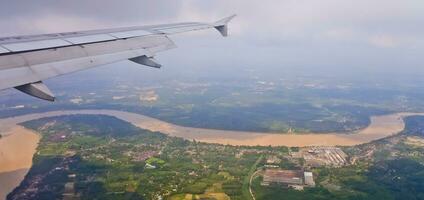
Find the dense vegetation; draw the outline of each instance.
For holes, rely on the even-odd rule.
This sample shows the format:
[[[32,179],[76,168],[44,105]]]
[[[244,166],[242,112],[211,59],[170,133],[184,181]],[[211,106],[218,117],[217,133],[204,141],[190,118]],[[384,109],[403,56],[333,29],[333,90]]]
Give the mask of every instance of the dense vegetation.
[[[105,86],[80,85],[73,86],[69,83],[60,89],[68,91],[54,104],[49,104],[42,102],[34,102],[22,99],[4,102],[0,98],[0,117],[4,117],[44,111],[75,109],[110,109],[123,110],[143,114],[163,120],[185,126],[220,129],[273,132],[301,132],[305,131],[314,132],[345,132],[359,129],[369,125],[369,116],[404,111],[423,111],[424,93],[414,89],[384,88],[354,87],[344,83],[328,83],[324,87],[319,80],[311,86],[305,83],[295,83],[285,84],[274,81],[271,85],[245,81],[224,82],[208,81],[183,82],[175,80],[161,83],[160,86],[150,87],[146,85],[129,84],[115,85],[109,83]],[[150,92],[157,95],[157,99],[148,102],[139,99]],[[14,108],[18,103],[27,107],[18,109]],[[76,98],[78,103],[72,103]],[[74,88],[83,88],[78,91]]]
[[[356,160],[355,164],[339,168],[322,167],[313,170],[316,178],[317,188],[307,188],[303,191],[298,191],[291,189],[276,187],[264,187],[260,185],[261,178],[255,179],[253,186],[257,199],[318,199],[351,200],[355,199],[372,200],[386,199],[387,200],[419,200],[424,199],[424,139],[422,136],[422,132],[424,125],[424,117],[419,116],[407,117],[405,130],[399,135],[367,144],[343,149],[350,154],[351,160]],[[287,167],[293,167],[293,163],[285,161]]]
[[[399,159],[388,160],[376,163],[369,163],[370,167],[364,163],[342,168],[320,168],[313,171],[317,176],[318,187],[312,188],[307,188],[303,191],[299,191],[278,186],[264,187],[260,185],[261,178],[258,178],[254,181],[253,186],[257,199],[291,199],[320,199],[349,200],[359,199],[368,200],[378,200],[382,199],[393,200],[402,200],[407,199],[414,200],[423,199],[424,195],[424,165],[412,159],[408,158],[397,158]]]
[[[48,199],[61,198],[65,194],[77,195],[82,199],[157,199],[161,197],[172,200],[197,198],[202,199],[250,199],[249,180],[254,171],[266,164],[264,156],[273,155],[282,158],[279,167],[285,169],[303,169],[302,159],[290,158],[289,153],[298,151],[298,148],[275,147],[235,147],[202,143],[169,137],[162,134],[139,129],[114,117],[91,115],[73,115],[36,120],[24,123],[25,127],[37,130],[43,136],[34,159],[34,165],[21,185],[9,195],[8,199],[26,199],[19,195],[25,194],[32,199]],[[344,149],[355,163],[341,168],[321,167],[313,169],[317,186],[300,191],[276,186],[261,186],[262,177],[258,176],[253,181],[252,186],[256,199],[335,199],[348,200],[359,199],[370,200],[379,199],[396,200],[407,199],[418,200],[424,198],[424,138],[413,136],[420,132],[424,117],[411,117],[407,119],[406,128],[403,134],[371,143]]]
[[[410,116],[412,117],[407,117],[405,120],[405,128],[403,132],[403,134],[409,135],[424,136],[424,116]]]
[[[202,195],[206,197],[211,193],[229,196],[233,199],[246,199],[243,195],[243,184],[244,178],[249,172],[248,166],[253,165],[260,156],[256,153],[245,153],[236,158],[239,149],[220,145],[211,145],[188,141],[177,138],[171,138],[161,134],[139,129],[128,123],[109,116],[79,115],[71,115],[37,120],[24,123],[23,125],[41,132],[43,136],[34,159],[34,164],[24,182],[14,192],[9,195],[9,199],[22,199],[21,194],[31,194],[31,199],[40,199],[61,197],[66,191],[66,185],[70,183],[74,186],[70,194],[78,195],[83,199],[156,199],[161,197],[177,198],[180,194]],[[31,192],[33,187],[37,188],[37,192]],[[76,174],[75,179],[68,176]],[[35,181],[40,183],[34,185]]]

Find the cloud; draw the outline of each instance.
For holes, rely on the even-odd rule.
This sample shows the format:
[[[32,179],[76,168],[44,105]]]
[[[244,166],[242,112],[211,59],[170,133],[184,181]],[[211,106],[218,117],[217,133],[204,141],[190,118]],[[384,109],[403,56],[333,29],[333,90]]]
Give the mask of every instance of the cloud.
[[[337,28],[332,28],[323,32],[323,36],[324,36],[331,39],[342,40],[350,40],[356,37],[357,37],[358,33],[357,33],[351,28],[341,27],[343,28],[335,27]]]
[[[399,43],[394,37],[387,35],[377,35],[379,36],[374,36],[369,39],[370,44],[374,45],[378,47],[388,48],[392,48],[396,47]]]
[[[230,25],[231,37],[224,40],[212,40],[208,37],[196,37],[199,35],[190,35],[180,40],[178,36],[172,36],[185,51],[177,51],[165,55],[174,56],[172,64],[185,66],[208,62],[222,66],[236,63],[241,66],[248,65],[257,65],[260,69],[277,66],[282,69],[292,66],[306,66],[314,70],[323,68],[356,70],[371,68],[386,70],[388,66],[395,68],[401,63],[404,70],[408,66],[413,70],[419,70],[416,66],[422,66],[424,47],[424,12],[422,12],[424,1],[420,0],[346,0],[342,1],[338,0],[219,0],[210,1],[194,0],[124,0],[120,1],[110,0],[40,0],[34,1],[14,0],[3,3],[0,9],[0,24],[2,36],[91,29],[186,21],[213,21],[231,14],[239,14]],[[192,63],[193,59],[203,59],[202,62]],[[221,63],[216,63],[217,58],[223,59]],[[184,59],[189,53],[192,58]]]

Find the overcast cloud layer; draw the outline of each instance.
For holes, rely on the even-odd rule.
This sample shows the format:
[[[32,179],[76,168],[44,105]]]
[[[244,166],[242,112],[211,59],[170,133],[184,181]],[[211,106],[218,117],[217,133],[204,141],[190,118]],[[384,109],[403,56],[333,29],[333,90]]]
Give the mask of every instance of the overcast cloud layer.
[[[231,38],[221,39],[216,32],[203,32],[199,34],[178,35],[174,37],[180,49],[165,53],[158,57],[167,66],[181,70],[189,67],[206,71],[212,68],[226,68],[233,67],[239,69],[248,68],[286,73],[298,70],[311,73],[316,72],[332,74],[357,74],[368,73],[376,75],[393,76],[403,74],[424,75],[424,0],[263,0],[259,1],[229,0],[206,1],[200,0],[85,0],[12,0],[1,0],[0,17],[1,36],[69,31],[185,21],[212,21],[235,13],[239,15],[231,24]]]

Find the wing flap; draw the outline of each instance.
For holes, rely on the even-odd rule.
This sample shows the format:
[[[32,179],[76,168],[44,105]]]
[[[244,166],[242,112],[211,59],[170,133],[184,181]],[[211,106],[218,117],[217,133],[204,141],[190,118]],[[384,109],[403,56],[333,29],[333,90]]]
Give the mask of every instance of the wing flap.
[[[115,37],[120,39],[124,39],[134,37],[138,37],[143,36],[152,35],[152,33],[145,30],[132,30],[134,31],[129,31],[119,32],[111,33],[109,34]]]
[[[73,44],[84,44],[98,42],[107,41],[116,40],[117,38],[107,34],[94,34],[96,35],[91,35],[76,37],[65,38],[64,40],[69,42]]]
[[[10,51],[0,46],[0,54],[6,53],[10,52]]]
[[[11,52],[19,52],[33,50],[40,49],[44,49],[57,47],[68,46],[72,45],[72,44],[64,40],[60,39],[54,39],[50,40],[46,40],[36,41],[17,43],[13,43],[1,45],[4,46],[2,47],[7,49]]]
[[[185,32],[200,30],[205,29],[213,28],[213,26],[208,24],[195,24],[197,25],[183,26],[172,27],[156,28],[155,30],[165,34],[173,34]]]

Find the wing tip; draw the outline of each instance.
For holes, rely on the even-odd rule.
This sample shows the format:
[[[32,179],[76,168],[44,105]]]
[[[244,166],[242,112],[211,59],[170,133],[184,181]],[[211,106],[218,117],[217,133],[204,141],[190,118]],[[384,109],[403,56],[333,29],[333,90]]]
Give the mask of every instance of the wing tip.
[[[220,32],[222,36],[227,37],[228,35],[228,24],[231,20],[237,16],[238,15],[234,14],[230,16],[222,19],[215,22],[214,25],[215,29],[219,31]]]

